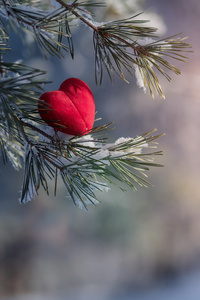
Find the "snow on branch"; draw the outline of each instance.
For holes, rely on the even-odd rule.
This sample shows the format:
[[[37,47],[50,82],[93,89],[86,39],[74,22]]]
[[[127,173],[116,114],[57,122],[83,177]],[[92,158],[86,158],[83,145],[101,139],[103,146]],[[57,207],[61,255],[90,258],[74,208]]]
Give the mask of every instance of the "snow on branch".
[[[67,197],[71,198],[75,205],[86,208],[89,203],[95,204],[99,202],[95,191],[109,191],[110,185],[119,183],[120,188],[124,190],[123,182],[135,191],[137,185],[142,186],[150,185],[146,179],[146,171],[153,166],[160,166],[153,162],[153,157],[162,153],[160,152],[149,152],[143,151],[153,147],[156,148],[155,140],[161,136],[155,136],[149,135],[153,132],[150,132],[141,136],[134,138],[121,138],[113,143],[106,143],[105,139],[93,137],[92,135],[86,135],[84,137],[74,137],[66,141],[56,138],[55,143],[46,144],[39,141],[35,142],[31,141],[27,144],[25,154],[25,166],[24,181],[20,201],[25,203],[38,192],[41,184],[48,194],[48,182],[46,178],[55,181],[56,187],[58,178],[55,174],[59,174],[63,182],[67,192]],[[29,190],[34,191],[31,195]]]

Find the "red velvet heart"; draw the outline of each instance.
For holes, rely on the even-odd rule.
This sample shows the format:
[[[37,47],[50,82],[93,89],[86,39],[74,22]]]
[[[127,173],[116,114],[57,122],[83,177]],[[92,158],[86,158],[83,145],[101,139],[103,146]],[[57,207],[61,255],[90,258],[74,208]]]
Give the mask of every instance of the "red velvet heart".
[[[72,135],[83,135],[87,133],[93,127],[95,114],[95,105],[93,95],[90,89],[86,83],[79,79],[75,78],[69,78],[62,83],[60,87],[57,91],[46,92],[40,96],[40,100],[44,100],[44,105],[40,102],[38,106],[38,111],[41,117],[47,124],[51,126],[55,129],[62,132]],[[45,104],[47,104],[47,108],[45,108]]]

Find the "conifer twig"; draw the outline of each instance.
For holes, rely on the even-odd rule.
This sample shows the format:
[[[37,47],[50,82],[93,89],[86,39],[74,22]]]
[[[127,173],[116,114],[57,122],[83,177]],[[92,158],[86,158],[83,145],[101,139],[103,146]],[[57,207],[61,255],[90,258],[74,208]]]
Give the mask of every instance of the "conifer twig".
[[[185,42],[185,38],[179,38],[175,39],[176,35],[172,37],[161,39],[156,35],[157,28],[138,25],[139,24],[149,22],[144,20],[135,20],[141,14],[138,14],[130,18],[109,22],[102,25],[95,22],[88,11],[84,11],[83,15],[79,6],[82,4],[75,0],[72,4],[68,4],[62,0],[56,0],[60,5],[93,30],[93,41],[95,53],[95,76],[96,82],[102,82],[103,74],[103,66],[106,70],[112,82],[113,81],[115,73],[127,82],[123,70],[123,68],[132,75],[135,71],[142,82],[144,89],[148,88],[152,97],[154,96],[154,91],[160,96],[164,98],[165,97],[160,84],[159,79],[154,71],[153,67],[163,75],[170,81],[172,81],[170,77],[162,67],[175,73],[180,75],[181,71],[162,56],[166,56],[178,60],[186,61],[188,57],[182,56],[181,52],[186,51],[187,53],[191,45]],[[144,38],[153,38],[153,42],[147,43]],[[139,67],[139,72],[136,71]]]

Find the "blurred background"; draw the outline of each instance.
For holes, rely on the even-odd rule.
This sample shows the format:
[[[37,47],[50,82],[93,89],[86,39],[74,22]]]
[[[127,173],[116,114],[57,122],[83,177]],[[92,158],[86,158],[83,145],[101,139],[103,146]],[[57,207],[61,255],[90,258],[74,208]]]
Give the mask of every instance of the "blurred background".
[[[183,71],[181,76],[170,74],[173,80],[170,84],[164,79],[160,79],[167,99],[152,98],[136,85],[134,76],[129,85],[116,77],[113,87],[105,75],[101,88],[95,85],[94,76],[94,57],[92,49],[91,32],[82,26],[74,28],[75,56],[74,61],[68,56],[61,60],[54,58],[45,59],[31,39],[27,38],[28,47],[17,37],[11,34],[11,43],[16,49],[7,59],[12,61],[21,58],[27,65],[47,70],[47,79],[53,82],[45,87],[46,91],[57,89],[62,81],[69,77],[77,77],[85,81],[93,91],[99,116],[104,124],[113,121],[116,129],[108,134],[111,141],[119,137],[134,137],[155,128],[159,134],[166,133],[159,141],[159,150],[164,150],[164,155],[155,161],[164,164],[164,168],[152,168],[149,173],[149,180],[154,186],[147,189],[138,188],[137,193],[129,190],[125,194],[114,188],[107,192],[99,194],[100,204],[95,207],[90,205],[87,213],[73,206],[72,202],[67,198],[64,187],[60,184],[57,198],[53,197],[53,191],[48,198],[41,188],[38,198],[25,205],[19,205],[18,199],[24,173],[14,171],[10,165],[0,164],[0,299],[8,300],[15,299],[40,300],[44,299],[91,300],[179,300],[200,300],[200,163],[199,156],[200,138],[199,134],[200,122],[200,76],[199,51],[200,5],[199,0],[151,0],[141,1],[127,0],[121,1],[107,0],[107,9],[99,9],[95,11],[97,21],[123,18],[144,11],[143,19],[151,20],[150,24],[159,28],[160,37],[169,36],[183,32],[183,36],[189,36],[188,42],[192,44],[194,53],[188,53],[189,63],[173,62]]]

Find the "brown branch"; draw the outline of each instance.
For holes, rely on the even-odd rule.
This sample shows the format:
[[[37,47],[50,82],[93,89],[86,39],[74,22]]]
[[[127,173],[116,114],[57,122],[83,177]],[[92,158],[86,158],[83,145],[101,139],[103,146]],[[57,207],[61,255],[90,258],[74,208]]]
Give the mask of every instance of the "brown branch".
[[[66,3],[62,0],[56,0],[56,1],[68,10],[75,16],[83,22],[100,35],[107,39],[112,38],[123,43],[125,45],[131,48],[136,52],[139,54],[143,55],[146,54],[145,48],[141,46],[138,43],[138,47],[135,46],[124,39],[120,37],[103,31],[105,31],[103,28],[95,26],[90,22],[87,20],[76,11],[75,12],[75,8],[79,5],[75,3],[73,3],[70,5]]]
[[[82,16],[77,12],[74,10],[78,5],[79,4],[75,4],[75,2],[70,5],[66,3],[62,0],[56,0],[56,1],[68,10],[74,15],[87,25],[95,31],[99,32],[98,31],[98,27],[94,26],[93,24],[88,21]]]
[[[143,51],[141,47],[138,43],[138,47],[135,46],[124,39],[116,35],[105,32],[103,28],[96,26],[87,20],[80,14],[76,11],[74,10],[78,7],[78,3],[73,2],[71,5],[66,3],[62,0],[55,0],[63,7],[64,7],[80,20],[100,35],[107,39],[112,38],[118,41],[131,48],[136,52],[139,54],[144,54],[144,49]],[[35,24],[19,17],[17,15],[16,19],[32,27],[32,28],[37,27],[35,28],[39,27]],[[7,8],[8,7],[10,7],[10,5],[5,2],[7,1],[3,0],[2,1],[4,6],[6,10],[8,15],[10,15],[11,14]]]
[[[24,127],[28,127],[34,131],[35,131],[46,137],[52,141],[53,142],[55,142],[54,137],[53,137],[37,127],[29,123],[24,122],[20,117],[19,119],[21,123],[22,123]]]

